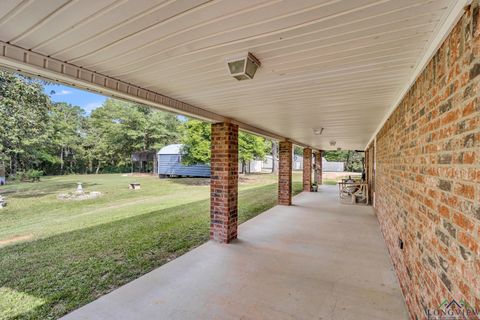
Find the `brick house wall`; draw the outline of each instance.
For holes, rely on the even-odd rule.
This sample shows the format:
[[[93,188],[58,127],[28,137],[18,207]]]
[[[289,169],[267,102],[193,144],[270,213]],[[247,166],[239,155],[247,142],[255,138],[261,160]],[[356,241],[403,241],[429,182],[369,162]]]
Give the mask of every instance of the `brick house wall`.
[[[426,319],[424,308],[435,308],[445,299],[459,301],[463,299],[480,310],[480,115],[480,31],[479,0],[475,0],[452,31],[376,137],[376,170],[375,174],[376,212],[411,315],[412,319]],[[403,251],[399,245],[399,238],[404,242]]]

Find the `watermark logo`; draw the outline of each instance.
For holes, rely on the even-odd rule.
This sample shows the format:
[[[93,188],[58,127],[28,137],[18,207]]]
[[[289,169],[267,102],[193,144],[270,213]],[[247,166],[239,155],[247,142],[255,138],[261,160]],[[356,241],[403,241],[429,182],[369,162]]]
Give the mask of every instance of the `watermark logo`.
[[[464,300],[463,299],[458,302],[454,299],[450,301],[446,299],[436,308],[432,309],[429,308],[425,310],[426,314],[428,320],[451,320],[478,319],[480,316],[480,310],[478,310],[473,307]]]

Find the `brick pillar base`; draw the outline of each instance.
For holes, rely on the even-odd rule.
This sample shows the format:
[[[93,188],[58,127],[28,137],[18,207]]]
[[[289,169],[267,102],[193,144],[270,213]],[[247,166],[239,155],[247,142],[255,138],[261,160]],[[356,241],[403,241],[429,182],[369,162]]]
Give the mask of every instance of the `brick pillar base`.
[[[319,151],[315,153],[315,165],[314,176],[315,182],[319,185],[323,184],[322,183],[322,155],[323,153],[320,149]]]
[[[278,196],[278,204],[283,205],[291,205],[292,199],[292,143],[288,141],[283,141],[279,143],[279,173]]]
[[[210,239],[223,243],[227,243],[237,238],[238,212],[237,202],[238,194],[238,126],[230,123],[214,123],[211,128],[211,210]]]
[[[308,148],[304,148],[303,151],[303,191],[306,192],[310,192],[311,190],[312,178],[312,149]]]

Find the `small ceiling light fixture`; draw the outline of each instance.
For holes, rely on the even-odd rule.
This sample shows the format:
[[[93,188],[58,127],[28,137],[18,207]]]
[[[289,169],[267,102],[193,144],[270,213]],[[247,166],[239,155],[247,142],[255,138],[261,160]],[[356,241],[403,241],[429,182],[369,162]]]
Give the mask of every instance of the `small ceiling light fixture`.
[[[324,128],[314,128],[313,131],[315,135],[321,135],[323,132]]]
[[[334,147],[336,145],[336,141],[335,140],[331,140],[330,142],[330,146]]]
[[[240,81],[245,80],[253,79],[253,78],[257,70],[261,65],[260,61],[252,54],[252,53],[248,52],[243,54],[237,55],[226,59],[227,64],[229,69],[230,75]]]

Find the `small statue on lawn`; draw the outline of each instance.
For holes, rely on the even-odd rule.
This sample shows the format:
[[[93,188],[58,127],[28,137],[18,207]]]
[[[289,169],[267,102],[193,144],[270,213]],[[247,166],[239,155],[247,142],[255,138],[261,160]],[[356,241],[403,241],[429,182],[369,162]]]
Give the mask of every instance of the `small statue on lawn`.
[[[78,194],[82,194],[84,193],[83,189],[82,184],[81,182],[78,182],[77,185],[76,193]]]
[[[5,206],[6,208],[7,202],[4,196],[2,195],[0,195],[0,209],[4,208]]]

